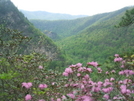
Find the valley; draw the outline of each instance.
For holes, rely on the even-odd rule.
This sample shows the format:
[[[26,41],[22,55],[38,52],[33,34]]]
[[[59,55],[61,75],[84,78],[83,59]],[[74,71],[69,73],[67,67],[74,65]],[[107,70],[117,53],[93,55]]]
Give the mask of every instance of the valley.
[[[24,14],[9,0],[0,0],[0,101],[113,101],[117,100],[126,101],[130,101],[134,100],[134,32],[134,7],[125,7],[116,11],[90,16],[73,16],[61,14],[56,15],[51,13],[42,12],[33,12],[31,13],[26,11],[30,16]],[[44,18],[44,14],[52,15],[57,17],[48,17],[51,19]]]
[[[67,54],[72,62],[75,63],[79,60],[80,62],[85,63],[89,61],[94,61],[92,60],[103,62],[114,53],[120,53],[118,54],[124,53],[133,49],[134,47],[133,41],[134,37],[133,32],[133,25],[129,27],[118,28],[114,27],[119,23],[120,19],[124,14],[127,9],[131,9],[131,7],[126,7],[117,11],[101,14],[96,15],[89,17],[80,18],[73,20],[58,20],[54,21],[42,20],[30,20],[30,22],[34,24],[34,26],[41,30],[42,32],[46,30],[56,33],[57,39],[54,39],[52,38],[55,42],[60,48],[61,50]]]

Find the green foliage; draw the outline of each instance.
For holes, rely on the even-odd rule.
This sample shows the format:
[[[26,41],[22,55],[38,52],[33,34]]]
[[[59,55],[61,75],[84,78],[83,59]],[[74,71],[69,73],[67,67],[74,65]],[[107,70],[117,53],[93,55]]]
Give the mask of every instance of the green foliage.
[[[40,31],[33,26],[24,16],[13,4],[10,0],[4,0],[0,1],[0,24],[3,24],[6,28],[4,31],[2,28],[1,26],[0,32],[1,36],[0,37],[2,37],[4,38],[0,40],[0,44],[8,44],[3,48],[5,49],[0,50],[3,54],[7,53],[7,55],[9,54],[13,54],[17,53],[22,54],[29,54],[34,52],[46,55],[47,57],[53,61],[53,60],[60,61],[65,59],[65,57],[61,57],[62,54],[60,50],[52,40],[45,35]],[[9,47],[9,43],[11,44],[15,43],[17,45],[20,43],[23,38],[28,41],[23,42],[18,46],[17,47],[14,45]],[[19,39],[18,41],[13,39],[15,38],[16,38],[15,34],[19,34],[19,36],[17,36]],[[14,38],[12,36],[13,33],[14,37]],[[18,29],[19,31],[19,32],[17,31]],[[4,43],[1,42],[4,41]],[[20,49],[17,49],[18,47]],[[16,30],[11,30],[14,29]],[[16,48],[17,50],[15,51]],[[65,63],[60,63],[63,64]],[[12,34],[10,34],[11,32]],[[6,41],[7,40],[9,41]],[[0,46],[1,48],[1,45]]]
[[[80,63],[85,63],[88,61],[95,61],[104,62],[106,58],[114,54],[115,53],[120,53],[128,51],[134,49],[134,42],[133,40],[134,36],[133,32],[134,32],[133,28],[133,24],[131,27],[127,28],[120,28],[118,29],[114,27],[119,21],[121,17],[127,9],[131,9],[128,7],[129,8],[126,7],[117,11],[108,13],[100,14],[89,17],[82,18],[73,20],[62,20],[56,21],[36,20],[30,20],[34,25],[42,31],[46,30],[51,31],[57,33],[58,36],[60,36],[60,39],[54,40],[56,43],[65,54],[68,59],[69,60],[73,63],[77,63],[77,61],[82,62]]]
[[[122,18],[118,26],[116,27],[121,27],[128,26],[134,23],[134,8],[131,9],[126,11],[124,16]]]
[[[38,30],[24,18],[22,14],[16,13],[19,11],[15,8],[13,8],[15,13],[12,14],[8,8],[5,12],[0,15],[4,16],[7,21],[3,22],[1,19],[0,21],[5,24],[5,26],[1,25],[0,28],[0,101],[23,101],[25,96],[28,94],[32,94],[33,100],[35,101],[43,98],[48,101],[49,101],[51,97],[55,99],[60,98],[64,95],[68,94],[74,90],[78,90],[78,93],[75,95],[84,95],[83,90],[71,86],[72,84],[79,83],[81,84],[84,76],[88,73],[92,79],[95,82],[100,81],[104,81],[107,77],[109,80],[112,76],[116,79],[113,83],[117,85],[111,95],[112,97],[118,94],[119,90],[117,83],[120,80],[129,79],[134,80],[132,75],[128,76],[120,75],[119,77],[118,73],[121,69],[122,62],[117,63],[113,62],[114,57],[110,55],[116,53],[122,53],[123,51],[124,54],[121,55],[126,62],[124,63],[125,67],[123,70],[128,69],[132,69],[133,71],[134,65],[134,55],[132,49],[134,48],[133,42],[134,43],[133,25],[128,28],[123,28],[117,29],[112,26],[111,25],[116,23],[120,16],[116,17],[117,13],[118,12],[110,14],[110,13],[103,15],[96,16],[89,18],[81,19],[82,24],[79,24],[79,20],[76,21],[78,25],[76,25],[77,27],[73,26],[70,32],[69,33],[73,31],[78,35],[72,36],[74,34],[66,34],[60,37],[69,37],[64,40],[60,40],[57,44],[64,50],[61,52],[54,42]],[[76,76],[77,72],[77,68],[71,67],[75,71],[70,75],[68,77],[64,77],[61,71],[63,71],[63,67],[69,63],[76,63],[76,61],[82,62],[86,64],[86,62],[91,61],[98,61],[98,59],[102,64],[98,66],[100,66],[105,69],[102,72],[102,74],[92,66],[88,65],[81,68],[92,68],[93,73],[85,72],[80,71],[81,75],[80,77]],[[95,98],[100,100],[103,97],[104,93],[91,92]],[[30,88],[21,87],[23,82],[32,82],[33,86]],[[40,89],[38,84],[47,84],[48,87],[44,89]],[[13,6],[8,0],[2,2],[12,8]],[[103,65],[102,63],[108,56],[111,56],[109,60],[106,60],[106,63]],[[12,28],[22,29],[20,30],[25,32],[23,34],[17,30],[13,30]],[[69,21],[68,28],[70,28],[74,20]],[[132,99],[131,98],[123,95],[119,95],[125,97],[128,101]],[[72,100],[68,95],[67,99],[68,101]],[[132,51],[129,53],[124,53],[124,51]],[[7,15],[10,13],[11,15],[8,19]],[[112,72],[112,70],[116,70],[116,73]],[[109,72],[106,76],[105,73],[107,71]],[[66,84],[69,84],[69,86],[65,87]],[[60,24],[58,21],[56,24]]]
[[[128,28],[123,28],[117,29],[113,26],[109,26],[112,24],[109,22],[113,21],[112,22],[116,23],[116,19],[115,21],[111,19],[108,21],[106,21],[102,23],[98,24],[95,25],[86,29],[79,34],[71,37],[69,37],[63,40],[57,42],[57,43],[61,48],[61,49],[65,51],[67,55],[68,55],[75,61],[72,63],[76,63],[79,59],[80,62],[84,63],[88,61],[95,61],[104,62],[106,58],[110,56],[115,53],[117,53],[121,54],[121,53],[129,51],[134,49],[134,34],[133,26],[131,26]]]
[[[94,15],[94,16],[85,17],[77,19],[71,20],[63,20],[49,21],[45,20],[35,19],[30,20],[30,22],[32,22],[36,28],[40,29],[43,32],[45,30],[51,31],[57,33],[60,38],[63,39],[71,36],[74,35],[81,33],[81,31],[86,29],[88,27],[98,24],[103,23],[103,21],[106,21],[112,18],[114,18],[114,20],[119,20],[120,16],[119,18],[120,14],[122,14],[125,10],[129,9],[127,8],[127,7],[120,10],[113,12],[101,14]],[[111,22],[110,26],[114,26],[113,25],[112,21],[109,22]],[[119,17],[114,17],[117,16]],[[96,29],[95,27],[94,30]]]
[[[20,45],[27,42],[27,39],[29,42],[29,38],[21,35],[19,31],[9,29],[2,26],[1,25],[0,41],[1,39],[0,62],[0,97],[1,101],[6,101],[10,100],[14,101],[19,99],[17,98],[21,98],[22,95],[18,93],[22,92],[21,91],[21,88],[20,83],[24,81],[24,79],[27,81],[33,81],[33,76],[37,75],[35,71],[36,67],[37,69],[39,65],[45,66],[44,65],[48,66],[47,65],[46,62],[47,60],[43,54],[32,53],[29,55],[19,55],[18,53],[20,49],[21,51]],[[12,50],[10,51],[5,51],[7,50]]]
[[[56,41],[70,36],[78,34],[80,32],[87,27],[97,22],[98,20],[99,19],[100,19],[106,16],[106,15],[110,15],[108,14],[100,14],[102,15],[97,15],[90,17],[86,17],[73,20],[58,20],[54,21],[40,20],[30,20],[30,22],[32,22],[36,27],[42,31],[46,30],[51,31],[57,33],[60,38],[59,37]]]
[[[17,53],[19,53],[19,51],[22,45],[24,47],[25,46],[26,47],[25,43],[26,44],[29,40],[30,42],[30,38],[26,36],[24,36],[21,34],[22,33],[16,30],[13,30],[5,27],[4,25],[0,25],[0,46],[1,50],[0,51],[1,55],[8,56],[12,54],[13,55]]]
[[[120,71],[127,70],[132,70],[134,69],[134,65],[133,64],[129,64],[129,62],[133,62],[134,57],[132,52],[127,54],[124,54],[128,56],[126,57],[125,55],[124,57],[122,61],[116,62],[112,62],[114,58],[112,55],[111,58],[113,58],[108,61],[110,62],[104,65],[98,65],[99,67],[96,67],[92,65],[88,65],[88,64],[85,66],[79,63],[75,65],[70,65],[68,68],[68,69],[71,68],[72,72],[69,73],[68,76],[63,76],[61,72],[52,70],[41,69],[36,71],[38,75],[34,75],[36,76],[34,80],[32,81],[33,85],[33,86],[28,89],[25,88],[25,86],[22,90],[22,94],[23,93],[25,93],[25,95],[23,94],[23,97],[27,94],[31,94],[33,100],[43,99],[48,101],[52,98],[55,100],[59,98],[62,99],[63,94],[66,98],[65,97],[65,101],[70,101],[70,100],[74,101],[80,97],[80,96],[84,96],[90,94],[89,96],[93,98],[94,100],[92,101],[99,101],[97,100],[108,101],[104,99],[104,95],[106,94],[110,95],[109,99],[111,99],[115,98],[113,97],[118,95],[121,98],[130,101],[133,99],[133,93],[132,93],[128,96],[122,93],[121,90],[123,89],[119,88],[123,85],[125,85],[127,86],[127,90],[133,90],[133,80],[134,80],[133,76],[134,74],[126,75],[119,74]],[[103,88],[109,88],[107,87],[112,87],[112,91],[108,93],[102,91]],[[48,85],[47,88],[41,89],[39,87],[40,82],[42,84],[46,84]],[[73,94],[76,96],[73,98],[69,97],[68,94]],[[100,73],[98,69],[100,67],[102,68],[102,71]],[[124,68],[121,68],[122,63],[124,66]],[[111,68],[107,67],[107,66],[111,65]],[[91,71],[87,71],[90,67]],[[64,72],[66,71],[67,73],[67,68],[66,68]],[[80,75],[78,76],[77,74],[79,73]],[[100,89],[98,88],[100,85]],[[129,73],[127,72],[126,72],[124,73]],[[122,62],[125,61],[124,63]],[[21,100],[21,95],[20,98]]]

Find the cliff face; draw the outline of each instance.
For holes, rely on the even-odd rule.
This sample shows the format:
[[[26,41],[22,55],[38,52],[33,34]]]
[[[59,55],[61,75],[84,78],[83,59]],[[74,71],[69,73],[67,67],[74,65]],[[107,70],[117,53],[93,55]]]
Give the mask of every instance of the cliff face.
[[[37,52],[44,54],[46,54],[46,55],[49,59],[56,60],[60,60],[63,58],[59,56],[61,55],[59,48],[58,50],[58,48],[53,42],[53,41],[44,34],[34,27],[24,16],[13,4],[10,0],[0,0],[0,24],[2,24],[7,25],[5,26],[11,29],[20,30],[18,31],[22,32],[22,35],[32,38],[30,42],[27,44],[27,48],[22,49],[25,51],[23,51],[24,53]]]
[[[60,38],[57,33],[51,31],[45,30],[42,32],[45,34],[50,38],[55,41],[59,39],[60,39]]]

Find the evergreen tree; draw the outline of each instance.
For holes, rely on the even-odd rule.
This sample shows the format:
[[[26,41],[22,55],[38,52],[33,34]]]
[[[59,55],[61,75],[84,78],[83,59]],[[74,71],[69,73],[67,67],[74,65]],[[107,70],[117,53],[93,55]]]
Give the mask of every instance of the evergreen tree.
[[[121,21],[117,27],[123,27],[128,26],[134,23],[134,8],[130,9],[132,10],[127,10],[125,14],[122,18]]]

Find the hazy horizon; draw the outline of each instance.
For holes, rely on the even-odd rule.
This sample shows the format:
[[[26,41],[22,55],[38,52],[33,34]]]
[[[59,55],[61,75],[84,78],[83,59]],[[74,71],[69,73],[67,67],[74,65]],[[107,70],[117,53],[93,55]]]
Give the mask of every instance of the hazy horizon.
[[[133,6],[134,4],[134,0],[122,0],[124,1],[120,0],[89,0],[91,1],[87,0],[11,0],[17,8],[21,10],[32,11],[44,11],[52,13],[58,13],[74,15],[89,15],[89,16],[97,14],[109,12],[113,11],[126,7]]]

